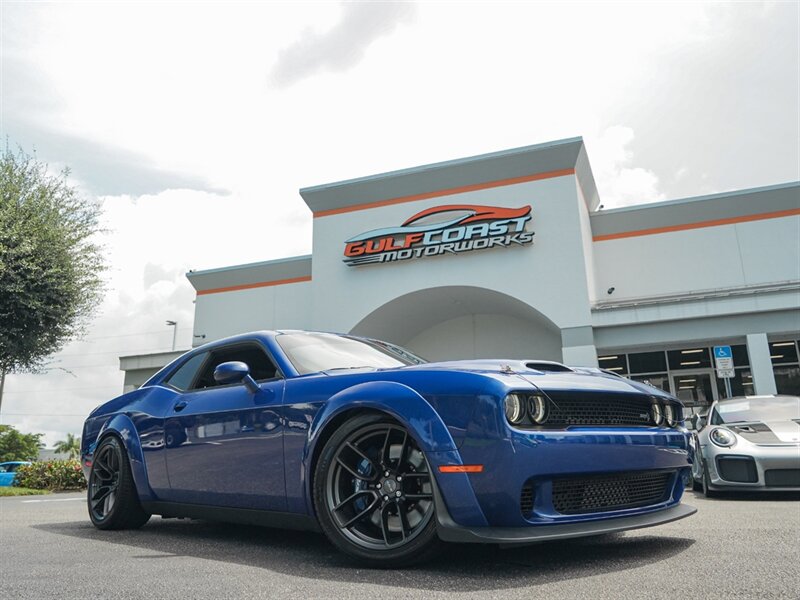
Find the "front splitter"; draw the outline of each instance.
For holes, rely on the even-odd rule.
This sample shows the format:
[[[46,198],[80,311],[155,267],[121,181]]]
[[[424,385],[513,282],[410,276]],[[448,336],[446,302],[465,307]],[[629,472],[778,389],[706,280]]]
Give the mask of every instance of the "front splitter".
[[[439,537],[444,541],[462,543],[488,543],[506,545],[522,545],[548,541],[601,535],[661,525],[687,517],[695,513],[697,509],[689,505],[679,504],[669,508],[632,516],[612,518],[596,521],[563,524],[543,525],[519,528],[463,527],[455,523],[445,511],[440,511],[437,505],[437,529]]]

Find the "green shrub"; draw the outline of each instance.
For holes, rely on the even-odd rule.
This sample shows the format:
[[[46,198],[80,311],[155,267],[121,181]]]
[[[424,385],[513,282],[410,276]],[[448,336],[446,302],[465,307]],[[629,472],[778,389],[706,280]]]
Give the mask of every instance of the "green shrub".
[[[0,486],[0,497],[20,496],[37,495],[42,495],[51,493],[47,490],[36,490],[28,488],[24,488],[13,486]]]
[[[29,465],[21,465],[17,471],[14,486],[34,489],[59,491],[64,490],[78,490],[86,488],[86,481],[82,471],[80,462],[76,459],[67,460],[53,460],[42,462],[36,462]]]

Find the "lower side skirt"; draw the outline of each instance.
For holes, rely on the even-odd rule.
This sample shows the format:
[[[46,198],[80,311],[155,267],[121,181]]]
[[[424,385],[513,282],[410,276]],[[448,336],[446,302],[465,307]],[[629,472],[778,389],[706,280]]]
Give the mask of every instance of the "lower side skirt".
[[[154,502],[142,502],[142,507],[146,512],[168,518],[185,518],[255,525],[285,529],[320,532],[321,530],[315,518],[310,516],[293,513],[256,510],[181,503],[163,502],[158,501]]]

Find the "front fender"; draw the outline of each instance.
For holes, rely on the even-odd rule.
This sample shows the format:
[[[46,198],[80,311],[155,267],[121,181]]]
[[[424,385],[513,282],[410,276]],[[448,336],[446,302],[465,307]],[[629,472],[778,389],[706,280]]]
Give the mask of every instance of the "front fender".
[[[398,382],[368,382],[345,389],[332,396],[323,409],[318,412],[310,427],[304,457],[305,480],[309,511],[313,514],[312,489],[312,459],[323,431],[339,415],[352,409],[371,409],[389,414],[406,428],[426,455],[442,496],[453,518],[461,524],[480,526],[487,524],[466,473],[452,473],[442,476],[437,470],[442,464],[455,465],[462,464],[460,453],[447,427],[433,407],[412,388]]]
[[[312,455],[320,434],[331,420],[344,411],[355,409],[372,409],[388,413],[406,427],[424,452],[443,452],[458,450],[445,424],[430,404],[412,388],[398,382],[368,382],[345,389],[332,396],[322,410],[318,412],[309,430],[308,452]]]
[[[99,432],[95,443],[91,447],[93,451],[107,435],[115,435],[122,441],[128,455],[132,474],[139,498],[143,501],[156,500],[155,495],[149,485],[141,444],[136,428],[130,417],[124,414],[117,414],[109,419],[102,427]]]

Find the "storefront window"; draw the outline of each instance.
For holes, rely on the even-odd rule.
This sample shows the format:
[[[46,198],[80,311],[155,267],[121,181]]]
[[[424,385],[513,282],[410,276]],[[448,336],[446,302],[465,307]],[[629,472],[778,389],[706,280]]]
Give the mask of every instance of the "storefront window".
[[[675,395],[697,411],[701,411],[716,398],[728,398],[724,379],[717,377],[710,345],[673,350],[632,353],[610,353],[598,357],[600,367],[627,376],[636,381],[645,382]],[[800,342],[796,340],[773,341],[769,345],[778,393],[800,395]],[[735,376],[730,379],[731,396],[755,395],[753,378],[746,344],[731,345],[735,372]]]
[[[731,345],[734,367],[745,367],[750,366],[748,353],[747,348],[745,344],[739,345]]]
[[[686,374],[672,373],[673,394],[679,399],[688,407],[699,407],[704,408],[708,406],[713,402],[714,398],[713,386],[715,385],[714,379],[708,371],[704,373],[696,373]]]
[[[665,372],[667,369],[665,354],[663,351],[654,351],[656,352],[632,353],[628,355],[630,373],[654,373]]]
[[[680,350],[667,351],[670,370],[703,369],[712,367],[709,350],[706,346],[698,348],[692,348]]]
[[[669,381],[667,373],[657,373],[659,374],[639,375],[634,375],[630,377],[632,380],[648,384],[660,389],[670,394]]]
[[[778,394],[793,395],[800,395],[800,366],[795,365],[793,366],[786,366],[776,367],[774,371],[776,386]]]
[[[773,365],[798,363],[798,354],[796,344],[794,341],[785,341],[781,342],[774,342],[769,344],[769,347],[771,358]]]
[[[800,395],[800,360],[798,350],[798,340],[785,340],[783,341],[776,341],[769,344],[770,355],[772,361],[777,393],[789,395]]]
[[[750,368],[742,369],[737,368],[735,371],[735,377],[730,380],[731,388],[731,392],[733,397],[737,396],[754,395],[754,390],[752,374]],[[718,378],[718,383],[719,397],[722,398],[726,397],[725,390],[724,380]]]
[[[620,375],[627,375],[628,371],[626,357],[623,353],[618,355],[599,356],[598,359],[600,368],[614,372]]]

